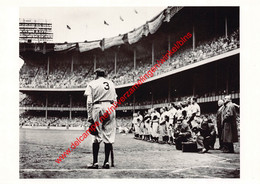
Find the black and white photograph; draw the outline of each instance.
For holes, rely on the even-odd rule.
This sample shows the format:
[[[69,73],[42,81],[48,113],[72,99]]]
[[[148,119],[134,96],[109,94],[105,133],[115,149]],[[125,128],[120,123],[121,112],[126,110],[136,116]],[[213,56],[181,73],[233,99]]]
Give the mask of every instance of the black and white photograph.
[[[259,103],[260,46],[259,41],[259,2],[255,0],[215,0],[211,1],[193,0],[148,0],[43,0],[2,0],[0,4],[0,82],[1,86],[0,95],[0,149],[0,183],[7,184],[47,183],[64,184],[78,183],[113,184],[132,183],[199,184],[217,183],[226,184],[260,184],[259,146],[258,137],[260,128]]]
[[[19,125],[19,173],[19,178],[51,179],[127,178],[240,178],[240,122],[240,108],[240,6],[158,6],[156,7],[19,7]]]

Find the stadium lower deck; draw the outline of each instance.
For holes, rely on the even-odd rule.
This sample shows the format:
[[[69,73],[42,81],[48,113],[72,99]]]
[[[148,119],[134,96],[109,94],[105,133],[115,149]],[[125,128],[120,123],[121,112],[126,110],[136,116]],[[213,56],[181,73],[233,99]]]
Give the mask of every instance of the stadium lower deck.
[[[20,178],[110,178],[240,178],[240,143],[235,143],[235,153],[224,154],[219,150],[210,150],[207,154],[191,153],[184,153],[175,149],[174,145],[152,143],[134,139],[132,134],[117,134],[114,146],[115,163],[115,167],[108,170],[101,169],[97,170],[90,170],[85,167],[90,164],[92,160],[91,137],[89,137],[77,147],[75,151],[69,155],[58,165],[55,161],[58,156],[66,150],[76,138],[81,134],[83,130],[52,130],[54,129],[20,128]],[[104,158],[104,146],[101,142],[99,157],[99,165],[102,166]],[[215,148],[219,147],[216,142]]]

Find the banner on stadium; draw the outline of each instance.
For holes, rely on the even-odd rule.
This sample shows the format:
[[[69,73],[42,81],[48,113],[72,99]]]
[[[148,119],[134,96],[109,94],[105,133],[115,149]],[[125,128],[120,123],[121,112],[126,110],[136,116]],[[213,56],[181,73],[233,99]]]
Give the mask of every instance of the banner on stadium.
[[[98,48],[101,48],[100,42],[102,41],[100,40],[96,41],[88,42],[81,43],[77,43],[79,44],[79,50],[80,52],[84,52]]]
[[[176,13],[180,11],[183,7],[167,7],[169,8],[165,9],[165,18],[164,22],[170,22],[170,20]]]
[[[68,51],[72,50],[76,48],[76,43],[68,43],[64,44],[55,44],[54,49],[54,51]]]
[[[149,30],[150,33],[153,34],[158,30],[161,25],[163,20],[164,20],[165,16],[163,14],[162,12],[157,18],[154,18],[156,19],[150,22],[148,22]]]
[[[137,42],[142,38],[144,29],[143,26],[140,27],[132,31],[127,34],[128,38],[129,45],[130,44],[132,44]]]
[[[184,7],[172,7],[170,11],[170,18],[171,18],[183,8]]]
[[[119,45],[124,44],[124,38],[123,40],[124,35],[120,35],[118,36],[109,38],[105,38],[104,41],[104,49],[107,49],[113,46],[115,46]]]
[[[149,28],[148,23],[147,23],[143,25],[143,35],[148,36],[149,32]]]

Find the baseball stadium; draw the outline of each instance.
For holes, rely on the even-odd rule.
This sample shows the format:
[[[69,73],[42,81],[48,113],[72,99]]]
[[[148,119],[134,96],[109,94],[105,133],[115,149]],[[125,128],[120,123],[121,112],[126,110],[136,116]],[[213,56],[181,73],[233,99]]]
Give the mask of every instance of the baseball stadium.
[[[228,96],[231,102],[239,107],[240,102],[240,54],[239,25],[239,7],[181,7],[169,6],[139,27],[117,36],[90,41],[63,43],[20,41],[19,46],[19,56],[23,59],[24,63],[20,70],[19,81],[19,92],[20,96],[19,107],[20,144],[19,169],[20,178],[240,178],[240,152],[239,109],[238,107],[236,120],[238,141],[234,142],[233,152],[220,151],[220,134],[217,123],[218,102]],[[89,82],[95,79],[95,69],[102,68],[106,73],[106,78],[112,81],[115,85],[118,98],[122,96],[159,60],[188,32],[193,36],[188,40],[157,69],[153,76],[149,78],[128,98],[116,108],[116,119],[117,129],[115,141],[113,145],[114,168],[93,170],[85,168],[92,160],[91,136],[87,137],[74,151],[58,164],[54,161],[83,133],[89,125],[84,93]],[[179,150],[173,140],[158,135],[158,139],[151,139],[144,133],[141,121],[145,122],[147,113],[152,112],[162,113],[167,110],[170,103],[177,109],[186,107],[190,99],[195,99],[200,109],[200,114],[194,116],[211,122],[215,132],[215,140],[212,146],[204,153],[192,151]],[[104,150],[101,145],[99,157],[101,162],[104,158]],[[144,116],[135,123],[134,119],[139,115]]]

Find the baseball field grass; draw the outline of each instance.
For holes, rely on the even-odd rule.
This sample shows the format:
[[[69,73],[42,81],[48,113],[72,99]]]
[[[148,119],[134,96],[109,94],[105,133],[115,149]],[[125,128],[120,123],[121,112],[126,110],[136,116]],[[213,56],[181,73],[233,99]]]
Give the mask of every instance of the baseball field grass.
[[[117,134],[114,146],[115,164],[115,168],[107,169],[90,170],[85,167],[92,162],[91,136],[89,136],[59,164],[54,161],[72,144],[78,136],[82,134],[83,130],[61,130],[25,128],[20,128],[20,152],[19,156],[20,166],[19,170],[20,174],[20,178],[106,178],[240,178],[240,162],[239,143],[235,143],[235,153],[223,153],[219,150],[210,150],[207,154],[191,153],[184,153],[175,149],[174,145],[152,143],[134,139],[132,134]],[[104,144],[101,143],[99,155],[99,162],[100,168],[103,164],[104,158]]]

